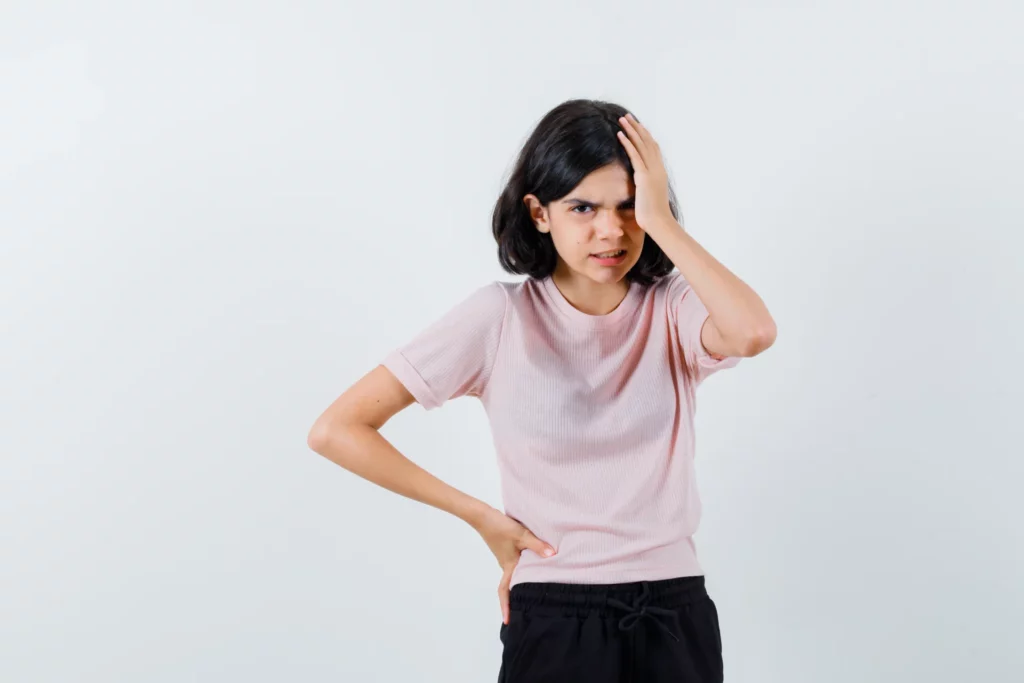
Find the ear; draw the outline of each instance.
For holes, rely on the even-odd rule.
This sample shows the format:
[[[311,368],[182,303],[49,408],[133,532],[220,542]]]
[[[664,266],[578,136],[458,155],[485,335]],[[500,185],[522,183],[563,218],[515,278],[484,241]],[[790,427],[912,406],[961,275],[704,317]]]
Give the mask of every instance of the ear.
[[[550,232],[550,228],[548,224],[548,218],[547,211],[536,196],[532,194],[528,194],[524,196],[523,200],[538,231],[545,233]]]

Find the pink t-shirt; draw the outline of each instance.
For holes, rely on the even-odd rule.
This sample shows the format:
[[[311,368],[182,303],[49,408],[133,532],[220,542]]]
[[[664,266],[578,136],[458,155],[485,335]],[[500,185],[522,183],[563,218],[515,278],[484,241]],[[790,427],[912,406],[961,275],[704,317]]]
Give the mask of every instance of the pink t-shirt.
[[[511,585],[526,581],[554,581],[572,583],[614,583],[703,574],[692,538],[699,524],[701,505],[695,480],[693,419],[696,387],[713,372],[737,365],[739,356],[717,360],[705,350],[699,336],[708,311],[678,270],[647,287],[631,282],[626,298],[608,315],[589,315],[572,306],[549,277],[515,282],[495,281],[479,288],[406,343],[390,352],[382,362],[427,411],[463,394],[478,397],[488,415],[497,456],[504,511],[559,551],[550,559],[524,549],[511,579]]]

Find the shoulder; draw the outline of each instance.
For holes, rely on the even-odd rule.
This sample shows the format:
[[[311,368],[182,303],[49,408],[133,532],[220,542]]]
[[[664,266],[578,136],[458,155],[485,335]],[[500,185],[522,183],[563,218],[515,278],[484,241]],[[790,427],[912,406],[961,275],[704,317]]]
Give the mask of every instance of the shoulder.
[[[680,271],[675,270],[658,278],[649,285],[650,290],[657,296],[666,300],[677,300],[684,292],[689,285]]]
[[[454,306],[449,315],[456,317],[461,325],[491,326],[501,326],[509,308],[510,302],[510,295],[507,283],[498,280],[494,280],[473,288],[463,299]]]
[[[472,293],[471,298],[475,299],[482,305],[492,310],[500,310],[503,314],[509,306],[512,291],[511,286],[515,284],[499,280],[494,280],[480,286]]]
[[[670,273],[662,277],[658,284],[667,290],[674,293],[683,291],[690,284],[679,270],[675,270]]]
[[[501,326],[508,307],[508,293],[499,281],[492,281],[471,288],[462,295],[453,299],[448,299],[446,303],[436,304],[440,309],[430,326],[432,332],[442,331],[446,334],[457,334],[492,326]]]
[[[539,280],[531,278],[517,281],[494,280],[488,285],[495,289],[490,295],[497,302],[509,309],[514,309],[536,299],[542,284]]]
[[[483,311],[506,307],[509,296],[506,283],[495,280],[471,288],[459,299],[455,303],[455,308],[466,309],[477,309]]]
[[[678,304],[683,298],[690,299],[697,297],[694,295],[686,296],[690,293],[694,291],[691,285],[684,275],[679,270],[674,271],[662,277],[656,286],[663,288],[668,301]]]

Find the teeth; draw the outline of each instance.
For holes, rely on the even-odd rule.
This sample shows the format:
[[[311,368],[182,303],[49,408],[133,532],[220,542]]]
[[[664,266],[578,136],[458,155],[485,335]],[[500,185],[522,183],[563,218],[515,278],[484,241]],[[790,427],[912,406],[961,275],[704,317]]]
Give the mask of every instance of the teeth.
[[[595,255],[600,258],[606,258],[615,257],[620,255],[624,253],[624,249],[612,252],[608,252],[601,254]]]

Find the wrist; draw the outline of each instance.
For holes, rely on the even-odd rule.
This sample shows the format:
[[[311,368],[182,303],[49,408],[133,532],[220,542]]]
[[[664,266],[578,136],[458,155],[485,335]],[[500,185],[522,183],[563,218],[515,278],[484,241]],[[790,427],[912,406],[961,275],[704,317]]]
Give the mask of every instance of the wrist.
[[[643,227],[644,231],[650,235],[657,241],[660,236],[673,231],[685,231],[679,222],[670,214],[663,216],[659,216],[651,221],[649,227]]]
[[[475,529],[479,530],[486,519],[497,511],[494,507],[480,500],[467,496],[467,498],[459,507],[455,512],[458,517]]]

